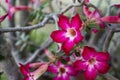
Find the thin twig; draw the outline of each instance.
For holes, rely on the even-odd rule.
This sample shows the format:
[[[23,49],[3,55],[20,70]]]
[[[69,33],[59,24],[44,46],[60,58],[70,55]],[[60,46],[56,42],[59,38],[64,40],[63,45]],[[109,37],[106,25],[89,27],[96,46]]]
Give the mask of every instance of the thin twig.
[[[21,31],[28,31],[42,27],[48,22],[48,20],[52,18],[54,14],[49,14],[51,15],[47,15],[42,22],[39,23],[35,25],[31,26],[22,27],[10,28],[0,28],[0,33],[10,32]]]
[[[40,49],[37,49],[34,53],[24,64],[30,63],[31,62],[35,60],[35,59],[41,51],[42,51],[46,48],[53,42],[51,38],[47,38],[49,39],[45,41],[39,48]]]
[[[47,23],[49,19],[53,18],[54,14],[50,14],[46,16],[43,21],[37,24],[32,26],[20,27],[6,28],[2,28],[0,29],[0,33],[10,32],[21,31],[28,31],[42,27]],[[66,8],[59,13],[62,14],[63,14],[71,8],[77,6],[82,6],[84,2],[84,0],[80,3],[82,4],[72,4],[70,5]]]
[[[120,31],[120,28],[109,28],[108,26],[108,34],[105,40],[103,47],[103,51],[107,52],[110,44],[110,42],[115,32]],[[118,80],[118,79],[108,73],[103,75],[107,80]]]
[[[108,29],[108,33],[103,46],[103,51],[107,51],[111,40],[113,36],[114,32],[113,31]]]
[[[106,16],[109,16],[111,12],[111,10],[114,6],[116,4],[120,4],[120,3],[114,3],[110,5],[109,4],[107,11]]]
[[[62,14],[63,14],[69,10],[73,7],[79,7],[83,5],[85,1],[86,0],[82,0],[82,2],[80,3],[73,3],[69,5],[64,9],[59,13]]]
[[[0,3],[0,7],[7,13],[7,9]]]
[[[94,5],[90,3],[86,4],[85,2],[84,4],[85,6],[94,8],[100,15],[101,17],[102,15],[99,9]]]

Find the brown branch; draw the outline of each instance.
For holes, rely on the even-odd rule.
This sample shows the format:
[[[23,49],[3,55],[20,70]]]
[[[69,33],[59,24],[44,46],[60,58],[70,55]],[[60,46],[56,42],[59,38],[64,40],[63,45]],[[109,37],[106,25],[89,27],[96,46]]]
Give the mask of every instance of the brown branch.
[[[0,3],[0,7],[7,13],[7,9]]]
[[[37,49],[34,53],[24,64],[26,64],[34,61],[40,52],[44,50],[46,48],[53,42],[51,38],[47,38],[49,39],[45,41],[39,48],[40,49]]]
[[[73,7],[80,7],[84,4],[85,0],[81,0],[83,1],[79,3],[74,3],[70,4],[64,9],[59,13],[62,14],[63,14]]]
[[[108,33],[105,40],[103,47],[103,51],[107,52],[110,44],[110,42],[115,32],[120,32],[120,28],[112,28],[108,27]],[[118,79],[108,73],[103,75],[107,80],[118,80]]]
[[[84,4],[85,6],[94,8],[96,11],[97,9],[97,11],[100,15],[101,17],[102,15],[99,9],[94,5],[90,3],[86,4],[85,2]]]
[[[10,28],[0,28],[0,33],[10,32],[21,31],[28,31],[42,27],[48,22],[48,20],[52,18],[53,16],[53,14],[49,14],[51,15],[47,15],[42,22],[38,23],[38,24],[31,26],[22,27],[18,27],[14,28],[16,27]]]
[[[103,51],[107,51],[111,40],[114,33],[113,31],[108,29],[108,34],[107,32],[108,36],[107,34],[103,47]]]
[[[19,71],[19,67],[17,65],[11,50],[11,45],[5,41],[4,40],[0,47],[0,54],[4,56],[5,59],[2,61],[0,61],[0,62],[1,67],[2,65],[3,71],[5,74],[8,80],[23,80],[21,79],[22,77]]]
[[[115,3],[110,5],[109,4],[107,11],[106,16],[109,16],[111,12],[111,10],[114,6],[116,4],[120,4],[120,3]]]
[[[112,31],[115,32],[120,32],[120,28],[113,28]]]
[[[120,28],[116,27],[112,28],[108,27],[108,32],[103,46],[103,51],[107,51],[111,40],[115,32],[120,32]]]
[[[49,19],[54,18],[52,17],[56,15],[52,14],[50,14],[46,16],[43,21],[37,24],[32,26],[20,27],[16,27],[6,28],[2,28],[0,29],[0,33],[10,32],[21,31],[25,31],[23,32],[28,31],[42,27],[47,23]],[[72,4],[70,5],[66,8],[59,13],[62,14],[63,14],[67,11],[73,7],[78,6],[82,6],[84,2],[84,0],[80,3],[82,4]]]

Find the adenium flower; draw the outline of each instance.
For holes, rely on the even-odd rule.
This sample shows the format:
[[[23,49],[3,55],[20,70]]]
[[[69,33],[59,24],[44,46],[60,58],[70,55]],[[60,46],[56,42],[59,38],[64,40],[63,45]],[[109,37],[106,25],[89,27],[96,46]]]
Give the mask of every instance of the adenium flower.
[[[84,6],[83,9],[83,11],[85,15],[89,20],[94,21],[95,21],[95,23],[99,25],[101,28],[105,28],[105,23],[103,22],[112,23],[120,23],[120,12],[118,16],[107,16],[101,17],[99,13],[95,8],[94,11],[90,11],[89,8],[90,7]],[[115,4],[114,6],[118,8],[120,8],[120,4]],[[86,0],[86,3],[89,3],[89,0]],[[95,29],[93,30],[96,34],[96,30],[99,31],[96,29],[95,31]]]
[[[19,5],[21,6],[14,6],[8,1],[10,0],[6,0],[6,2],[8,6],[8,14],[9,20],[11,20],[14,13],[18,11],[25,10],[30,10],[31,8],[27,6]]]
[[[89,20],[94,21],[95,21],[95,23],[99,25],[101,28],[105,28],[105,24],[104,23],[101,19],[101,17],[97,10],[95,9],[94,11],[90,11],[89,8],[90,7],[84,6],[83,11],[85,15]]]
[[[8,15],[9,14],[4,14],[6,15],[0,16],[0,24]]]
[[[49,65],[48,70],[49,71],[55,74],[56,74],[56,77],[52,80],[70,80],[70,76],[75,76],[76,75],[76,71],[74,70],[73,66],[63,64],[59,61],[58,60],[57,65],[53,64]]]
[[[79,71],[84,70],[85,72],[84,71],[84,76],[86,80],[94,80],[97,76],[98,73],[102,73],[103,74],[107,73],[109,69],[109,65],[108,62],[110,59],[109,53],[105,52],[98,52],[93,48],[86,46],[85,45],[82,55],[83,59],[81,60],[77,60],[74,64],[75,69]]]
[[[22,74],[26,77],[23,80],[37,80],[42,74],[45,73],[48,67],[48,63],[41,62],[41,63],[31,63],[31,64],[22,65],[22,64],[20,64],[20,70]],[[32,68],[36,69],[35,71],[32,72],[29,70]],[[37,69],[36,69],[37,68]]]
[[[82,21],[77,13],[76,15],[72,17],[71,21],[69,21],[68,17],[65,16],[61,14],[60,16],[59,14],[59,19],[58,24],[61,29],[62,30],[56,30],[52,32],[51,37],[53,40],[54,41],[58,43],[62,43],[62,47],[63,51],[67,54],[69,54],[70,50],[74,47],[75,44],[77,44],[83,40],[83,36],[81,35],[80,31],[82,27]]]

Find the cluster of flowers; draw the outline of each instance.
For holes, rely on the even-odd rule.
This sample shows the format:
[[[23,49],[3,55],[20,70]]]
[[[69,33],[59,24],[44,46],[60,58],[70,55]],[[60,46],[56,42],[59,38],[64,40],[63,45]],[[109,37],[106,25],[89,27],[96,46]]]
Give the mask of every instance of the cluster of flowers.
[[[61,58],[65,60],[66,60],[67,63],[62,63],[62,61],[58,60],[56,62],[55,56],[52,54],[47,50],[45,50],[45,54],[48,56],[51,61],[52,62],[46,62],[32,63],[24,65],[20,64],[21,66],[20,65],[20,70],[25,77],[23,80],[36,80],[44,73],[48,71],[53,73],[56,74],[56,75],[53,80],[70,80],[70,76],[76,76],[80,73],[84,73],[84,78],[87,80],[94,80],[97,76],[98,73],[100,73],[104,74],[108,72],[110,66],[109,66],[108,62],[110,59],[109,53],[105,52],[97,52],[94,48],[86,46],[85,46],[83,50],[79,50],[81,49],[77,50],[82,53],[80,56],[76,56],[74,52],[71,56],[71,57],[75,59],[73,61],[71,58],[59,57]],[[29,71],[32,69],[37,69],[34,71]]]
[[[107,52],[97,52],[94,48],[86,46],[82,49],[77,47],[78,48],[77,52],[80,53],[80,56],[77,56],[75,51],[72,55],[70,56],[74,58],[74,60],[71,59],[69,54],[72,49],[74,48],[75,44],[77,44],[81,42],[84,38],[81,32],[83,30],[84,26],[83,27],[84,22],[81,20],[79,15],[77,13],[76,15],[72,17],[71,21],[70,22],[69,18],[61,14],[60,13],[58,24],[60,28],[60,30],[56,30],[51,33],[51,37],[53,40],[54,41],[58,43],[61,43],[61,48],[65,53],[68,57],[69,56],[66,60],[66,58],[64,59],[68,62],[65,64],[64,64],[52,54],[48,51],[46,49],[45,54],[49,57],[50,61],[51,62],[43,63],[44,62],[37,63],[33,63],[25,65],[25,66],[21,64],[20,69],[21,71],[25,76],[24,80],[35,80],[41,76],[42,72],[50,71],[51,72],[57,75],[56,76],[54,79],[55,80],[70,80],[70,76],[78,76],[76,75],[80,73],[78,72],[84,72],[84,78],[87,80],[94,80],[97,76],[98,73],[103,73],[103,74],[107,73],[109,69],[109,65],[108,62],[110,58],[109,53]],[[90,12],[88,7],[84,6],[84,11],[85,15],[90,19],[88,20],[92,20],[96,21],[97,24],[100,25],[101,28],[104,28],[105,26],[104,22],[104,18],[101,18],[99,14],[96,10],[92,12],[91,11]],[[31,72],[30,69],[32,68],[36,69],[35,71]],[[42,68],[44,65],[44,69]],[[63,58],[63,55],[62,57],[59,58]],[[44,71],[41,71],[42,70]]]
[[[61,48],[65,53],[68,58],[64,58],[64,56],[61,57],[57,56],[57,57],[51,53],[47,50],[45,50],[45,55],[47,55],[50,60],[49,62],[45,62],[31,63],[25,64],[27,65],[20,64],[20,70],[25,77],[24,80],[36,80],[44,73],[48,71],[53,73],[57,75],[56,76],[54,79],[55,80],[70,80],[70,76],[78,76],[76,75],[80,73],[84,73],[84,78],[87,80],[94,80],[97,76],[98,73],[100,73],[104,74],[108,72],[110,66],[109,66],[108,62],[110,59],[109,53],[107,52],[98,52],[93,48],[88,46],[84,46],[84,48],[82,49],[78,47],[74,47],[84,39],[84,37],[81,33],[85,26],[84,27],[84,23],[81,19],[79,15],[79,14],[74,15],[70,21],[69,18],[61,14],[60,13],[58,24],[60,28],[60,30],[56,30],[51,33],[51,35],[50,35],[53,40],[54,41],[61,44]],[[120,23],[120,14],[117,16],[109,16],[101,17],[99,13],[96,9],[94,11],[90,11],[89,7],[85,6],[84,5],[83,10],[85,15],[88,19],[87,18],[87,22],[89,22],[93,21],[101,27],[99,28],[105,28],[105,26],[104,22],[113,23]],[[8,6],[8,13],[0,17],[0,22],[1,22],[8,16],[10,20],[12,19],[12,15],[17,11],[22,10],[28,10],[31,8],[27,6],[17,6],[13,7],[10,3],[9,0],[6,0],[6,2]],[[61,63],[63,62],[59,60],[60,58],[64,59],[68,62],[66,63]],[[95,34],[98,30],[95,28],[93,28],[93,32],[94,30]],[[75,50],[70,56],[70,51],[72,50],[75,49]],[[89,0],[86,0],[86,3],[89,3]],[[114,6],[120,7],[119,3],[118,5],[116,5]],[[78,53],[79,53],[79,56],[75,54]],[[71,57],[75,59],[73,59],[69,58]],[[31,71],[31,69],[33,70],[35,71]],[[33,1],[34,3],[34,0]],[[77,52],[76,51],[77,49]]]
[[[97,51],[93,48],[85,45],[83,49],[78,47],[77,45],[84,39],[84,37],[81,33],[85,26],[84,27],[85,22],[82,21],[79,15],[80,14],[77,14],[70,19],[62,14],[60,14],[59,17],[58,26],[61,28],[58,30],[56,30],[51,33],[51,35],[50,35],[54,42],[55,42],[59,43],[61,48],[65,53],[66,55],[59,57],[61,56],[56,56],[52,54],[49,50],[45,50],[45,55],[49,57],[50,62],[46,62],[32,63],[24,65],[20,64],[20,70],[23,74],[25,76],[24,80],[37,80],[43,73],[48,71],[53,73],[57,75],[52,79],[55,80],[70,80],[71,75],[76,77],[79,73],[83,73],[84,75],[85,80],[95,80],[98,74],[100,73],[104,74],[107,73],[110,67],[108,63],[109,59],[110,61],[110,56],[108,52],[99,52]],[[93,22],[101,27],[99,28],[105,28],[105,22],[110,23],[120,23],[120,13],[119,16],[109,16],[101,17],[99,13],[96,9],[94,11],[90,11],[89,7],[85,6],[83,7],[83,11],[86,17],[87,17],[87,22],[95,21]],[[98,30],[95,28],[92,29],[95,34]],[[60,59],[64,59],[66,62],[67,63],[63,63]],[[120,7],[119,4],[115,5],[115,6],[119,8]],[[31,69],[32,68],[37,70],[31,71],[30,71]],[[89,0],[86,0],[86,3],[89,3]],[[72,54],[70,54],[71,50],[73,50]],[[67,56],[67,58],[63,58],[66,56]]]

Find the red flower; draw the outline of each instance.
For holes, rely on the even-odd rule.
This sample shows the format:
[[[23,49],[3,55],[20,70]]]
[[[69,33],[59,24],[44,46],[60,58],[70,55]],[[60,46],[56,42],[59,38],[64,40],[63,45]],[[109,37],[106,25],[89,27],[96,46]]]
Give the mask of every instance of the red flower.
[[[59,19],[58,24],[61,29],[62,30],[57,30],[52,32],[51,36],[53,40],[54,41],[60,43],[62,43],[62,47],[63,51],[67,54],[69,54],[70,50],[73,48],[74,44],[78,44],[79,42],[83,40],[83,36],[81,35],[80,30],[82,27],[82,22],[78,14],[74,16],[73,16],[71,20],[71,22],[69,22],[69,20],[66,16],[62,15],[59,15]]]
[[[110,58],[109,53],[105,52],[95,52],[97,51],[93,48],[86,46],[85,46],[82,54],[83,60],[77,60],[74,64],[76,70],[84,70],[85,71],[84,76],[86,80],[94,80],[97,76],[97,74],[98,72],[104,74],[108,72],[109,68],[108,62]]]

